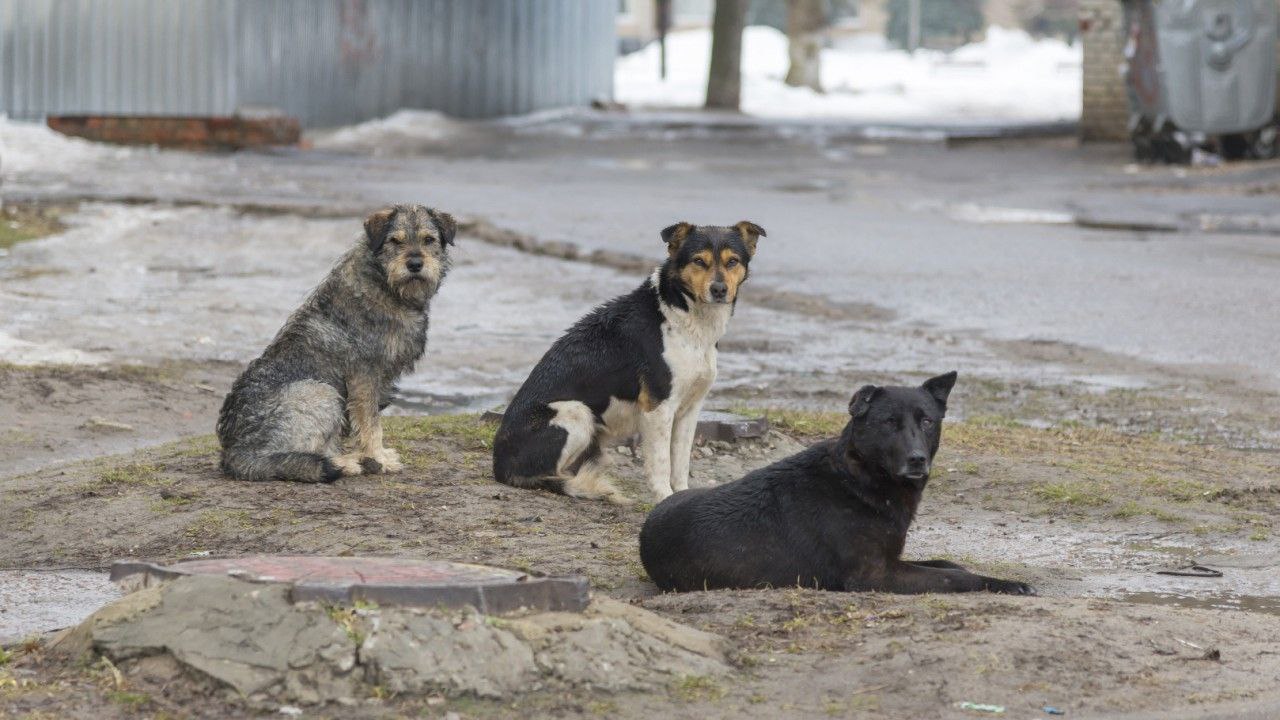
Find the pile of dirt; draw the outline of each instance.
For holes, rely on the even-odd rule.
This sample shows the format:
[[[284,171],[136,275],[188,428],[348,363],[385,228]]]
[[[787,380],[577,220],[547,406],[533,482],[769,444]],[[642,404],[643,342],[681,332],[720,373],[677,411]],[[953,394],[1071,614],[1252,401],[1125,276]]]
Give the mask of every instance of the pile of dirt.
[[[223,689],[256,705],[349,703],[374,694],[374,688],[397,694],[442,694],[497,699],[550,688],[612,691],[653,691],[685,676],[716,677],[730,673],[725,642],[719,637],[671,622],[643,609],[601,597],[581,613],[548,612],[508,617],[485,616],[470,608],[462,610],[329,606],[316,603],[292,603],[287,584],[255,584],[228,577],[191,576],[137,591],[107,606],[49,643],[51,649],[78,658],[92,652],[108,659],[122,674],[156,680],[183,680],[215,691]]]

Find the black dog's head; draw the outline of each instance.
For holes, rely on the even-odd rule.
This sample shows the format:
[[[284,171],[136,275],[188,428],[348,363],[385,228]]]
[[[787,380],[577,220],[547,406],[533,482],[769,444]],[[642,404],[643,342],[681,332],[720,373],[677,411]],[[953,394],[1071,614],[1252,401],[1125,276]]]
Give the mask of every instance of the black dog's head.
[[[695,226],[686,222],[677,223],[664,229],[661,235],[668,248],[669,257],[663,268],[664,283],[669,283],[679,291],[680,302],[733,304],[736,300],[739,288],[748,276],[748,267],[757,245],[758,238],[766,235],[764,229],[750,221],[742,221],[730,227],[716,226]]]
[[[877,470],[891,478],[922,489],[928,478],[932,460],[939,446],[942,420],[945,414],[947,399],[958,376],[955,371],[929,379],[919,387],[880,386],[868,385],[860,388],[851,399],[849,409],[851,417],[843,438],[849,461],[857,462],[869,470]]]
[[[447,213],[420,205],[397,205],[374,212],[364,222],[367,246],[388,287],[403,300],[412,304],[421,305],[434,295],[449,268],[447,249],[453,242],[456,231],[456,224],[453,217]]]

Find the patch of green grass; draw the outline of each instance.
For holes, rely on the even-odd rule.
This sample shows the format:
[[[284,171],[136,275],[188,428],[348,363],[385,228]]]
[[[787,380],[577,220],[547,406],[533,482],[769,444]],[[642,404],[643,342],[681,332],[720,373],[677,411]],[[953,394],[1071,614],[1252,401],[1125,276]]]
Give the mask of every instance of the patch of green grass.
[[[1265,541],[1269,539],[1269,535],[1267,531],[1263,529],[1255,529],[1249,536],[1249,540],[1260,542]]]
[[[1192,479],[1153,474],[1142,477],[1139,481],[1143,487],[1153,493],[1181,503],[1186,503],[1199,500],[1211,499],[1221,490],[1218,486]]]
[[[123,486],[154,485],[159,483],[162,479],[159,474],[160,470],[155,464],[132,463],[107,470],[99,474],[97,484],[104,486]]]
[[[108,692],[107,697],[110,701],[129,708],[138,708],[151,702],[151,697],[145,693],[133,692],[118,690]]]
[[[388,438],[392,441],[423,441],[439,438],[449,438],[459,442],[469,449],[484,449],[491,448],[496,425],[483,419],[479,414],[455,414],[414,417],[394,416],[384,418],[384,425]]]
[[[1033,494],[1039,499],[1049,503],[1081,507],[1097,507],[1107,504],[1110,498],[1110,489],[1104,484],[1097,481],[1088,480],[1084,481],[1068,481],[1039,483],[1032,488]]]
[[[231,528],[242,529],[248,529],[262,524],[254,522],[247,510],[233,510],[211,509],[203,512],[192,521],[184,531],[187,536],[195,539],[216,536]]]
[[[59,232],[66,227],[59,221],[60,209],[24,204],[11,204],[6,205],[0,215],[0,248],[8,249],[21,242],[32,240]]]
[[[168,444],[159,448],[159,452],[170,457],[181,458],[202,457],[216,455],[220,450],[220,445],[216,435],[210,434],[188,438]]]
[[[3,666],[11,662],[14,657],[14,653],[6,650],[2,647],[0,647],[0,666]]]
[[[684,701],[689,702],[704,700],[719,700],[726,695],[727,691],[712,678],[708,676],[690,675],[683,675],[672,685],[672,690],[676,697]]]
[[[752,416],[763,415],[767,417],[771,427],[803,439],[824,438],[840,434],[850,417],[845,413],[782,409],[768,409],[743,405],[731,408],[732,412],[743,415]]]
[[[331,605],[325,608],[330,619],[342,629],[347,636],[357,647],[361,646],[365,638],[359,623],[357,609],[350,607]]]

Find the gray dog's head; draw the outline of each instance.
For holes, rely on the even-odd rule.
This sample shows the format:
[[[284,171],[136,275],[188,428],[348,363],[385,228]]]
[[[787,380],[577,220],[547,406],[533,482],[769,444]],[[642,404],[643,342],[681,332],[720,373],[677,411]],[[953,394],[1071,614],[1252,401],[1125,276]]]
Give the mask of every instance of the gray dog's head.
[[[456,230],[456,221],[447,213],[420,205],[396,205],[374,212],[364,222],[367,246],[389,289],[404,301],[416,305],[424,305],[436,292],[450,265],[447,249],[453,243]]]

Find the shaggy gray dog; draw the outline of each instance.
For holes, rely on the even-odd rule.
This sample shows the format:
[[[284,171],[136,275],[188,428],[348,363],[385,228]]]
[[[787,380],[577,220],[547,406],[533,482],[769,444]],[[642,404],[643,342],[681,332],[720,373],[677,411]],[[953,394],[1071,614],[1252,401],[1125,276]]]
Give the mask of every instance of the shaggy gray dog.
[[[449,214],[419,205],[395,206],[375,212],[364,221],[365,235],[342,259],[233,385],[222,407],[217,425],[223,471],[237,479],[330,482],[342,476],[371,472],[396,472],[402,468],[396,451],[384,447],[379,412],[389,401],[396,379],[415,364],[425,350],[429,303],[449,269],[448,245],[452,245],[457,225]],[[344,437],[353,440],[349,452],[341,452]]]

